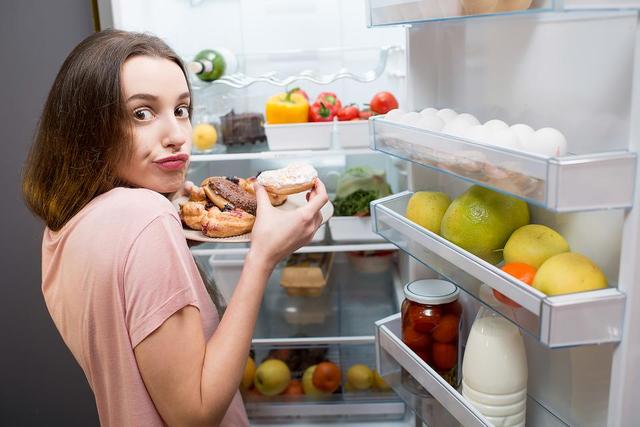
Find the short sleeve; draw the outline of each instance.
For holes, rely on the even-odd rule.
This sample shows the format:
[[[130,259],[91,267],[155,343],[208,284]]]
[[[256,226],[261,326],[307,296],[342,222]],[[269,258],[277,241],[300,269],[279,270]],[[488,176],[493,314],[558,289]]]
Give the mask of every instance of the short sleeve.
[[[146,226],[138,236],[131,247],[125,263],[123,279],[124,296],[127,327],[133,348],[165,322],[169,317],[182,308],[188,305],[198,306],[194,287],[199,279],[197,268],[186,243],[181,226],[176,218],[169,214],[165,214],[156,218]]]

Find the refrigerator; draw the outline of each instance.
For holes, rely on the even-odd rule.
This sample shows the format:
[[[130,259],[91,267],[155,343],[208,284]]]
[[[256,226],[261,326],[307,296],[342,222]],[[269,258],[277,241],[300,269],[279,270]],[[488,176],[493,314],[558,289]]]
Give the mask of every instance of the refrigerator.
[[[333,197],[341,174],[352,166],[368,166],[384,172],[393,194],[372,202],[370,219],[332,218],[300,253],[332,258],[324,293],[316,297],[288,295],[281,285],[285,262],[276,269],[267,288],[252,346],[256,363],[278,354],[294,365],[294,376],[301,376],[307,365],[327,358],[341,366],[343,385],[330,397],[246,395],[245,401],[252,424],[276,425],[291,424],[490,426],[494,424],[403,343],[400,312],[404,285],[420,278],[443,278],[459,286],[463,313],[460,348],[462,361],[468,334],[487,289],[502,292],[520,307],[490,306],[491,310],[520,330],[527,354],[527,426],[636,426],[640,398],[638,285],[640,260],[637,157],[638,145],[638,21],[637,2],[535,0],[523,10],[486,9],[491,2],[434,0],[303,1],[285,0],[208,0],[97,1],[102,28],[149,31],[165,39],[188,63],[202,48],[226,49],[235,53],[236,71],[217,82],[205,83],[193,76],[195,124],[205,120],[221,129],[224,114],[263,113],[265,100],[272,94],[298,86],[312,95],[329,90],[345,101],[364,105],[376,91],[393,91],[405,112],[446,108],[474,115],[481,123],[496,119],[511,125],[521,123],[536,129],[550,127],[560,130],[567,139],[566,153],[544,156],[448,132],[424,129],[412,123],[375,115],[353,133],[338,121],[327,126],[303,125],[279,148],[274,130],[265,125],[268,141],[236,145],[220,143],[208,153],[193,152],[189,178],[196,182],[210,175],[245,176],[300,160],[314,164]],[[474,184],[528,202],[532,223],[548,225],[564,236],[573,250],[587,256],[604,272],[609,286],[593,291],[549,296],[509,276],[497,267],[405,218],[408,202],[415,191],[442,191],[455,199]],[[241,243],[208,243],[192,248],[194,256],[216,282],[224,297],[229,298],[249,246]],[[343,383],[349,366],[361,363],[378,372],[393,390],[375,387],[358,393]],[[357,264],[357,253],[384,250],[392,264],[378,273]],[[408,390],[402,377],[412,376],[427,393],[418,395]],[[323,131],[319,146],[307,144]]]

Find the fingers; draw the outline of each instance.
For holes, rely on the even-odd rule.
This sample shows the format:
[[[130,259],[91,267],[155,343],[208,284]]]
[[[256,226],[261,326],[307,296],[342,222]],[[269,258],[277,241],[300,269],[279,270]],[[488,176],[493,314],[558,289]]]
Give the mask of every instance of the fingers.
[[[184,182],[184,186],[183,187],[185,193],[188,194],[194,189],[195,185],[192,181],[188,180]]]
[[[309,192],[308,203],[304,208],[313,211],[318,211],[326,204],[328,200],[328,196],[324,185],[321,180],[316,178],[315,183],[313,189]]]
[[[263,186],[262,186],[256,182],[253,187],[257,201],[257,208],[259,212],[262,209],[266,209],[267,206],[271,207],[272,206],[267,192],[266,191]]]

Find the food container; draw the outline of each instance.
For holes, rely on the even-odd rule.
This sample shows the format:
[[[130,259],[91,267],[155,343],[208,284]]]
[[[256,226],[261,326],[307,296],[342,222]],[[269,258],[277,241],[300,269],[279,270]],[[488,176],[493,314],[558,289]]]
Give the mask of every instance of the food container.
[[[409,283],[404,288],[405,299],[402,304],[401,312],[402,322],[402,339],[405,344],[455,388],[459,386],[461,369],[460,344],[459,346],[462,311],[462,307],[458,301],[459,289],[449,281],[434,279],[424,279]],[[422,387],[409,375],[403,373],[403,381],[407,387],[418,394],[422,394]]]
[[[356,271],[362,273],[381,273],[387,271],[391,265],[395,251],[387,250],[383,251],[362,251],[348,252],[348,260]]]
[[[347,217],[332,217],[329,221],[329,226],[332,240],[339,243],[342,242],[383,242],[385,239],[372,231],[371,216],[362,217],[349,216]]]
[[[277,124],[275,125],[265,124],[265,131],[269,148],[276,151],[281,150],[327,149],[330,148],[332,137],[334,122],[320,122],[318,123]]]
[[[369,129],[368,120],[353,120],[351,121],[340,121],[336,123],[336,137],[341,148],[369,147]]]
[[[222,254],[214,254],[209,259],[209,263],[211,267],[212,275],[216,285],[221,294],[227,303],[230,301],[234,289],[240,278],[241,273],[244,261],[244,254],[238,254],[228,255]]]
[[[333,262],[334,253],[297,253],[290,256],[282,272],[280,284],[285,290],[289,296],[303,296],[318,297],[322,294],[327,282]]]

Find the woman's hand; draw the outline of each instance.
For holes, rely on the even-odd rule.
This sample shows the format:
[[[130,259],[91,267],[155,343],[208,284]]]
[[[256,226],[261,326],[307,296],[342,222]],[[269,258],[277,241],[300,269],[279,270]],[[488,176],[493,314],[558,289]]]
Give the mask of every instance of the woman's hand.
[[[314,234],[322,223],[322,216],[319,210],[328,202],[328,196],[324,184],[316,178],[313,189],[307,195],[308,204],[292,211],[285,211],[274,208],[271,204],[266,190],[258,184],[254,185],[257,201],[257,211],[256,220],[252,230],[251,245],[249,255],[254,259],[264,262],[266,267],[272,269],[281,260],[299,248],[309,243]]]

